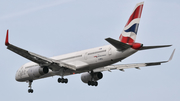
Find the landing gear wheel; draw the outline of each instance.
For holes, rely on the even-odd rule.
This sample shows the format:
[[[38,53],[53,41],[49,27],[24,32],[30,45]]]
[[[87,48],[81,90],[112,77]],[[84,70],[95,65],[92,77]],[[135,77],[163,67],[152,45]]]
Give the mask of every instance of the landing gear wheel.
[[[88,81],[88,85],[90,86],[91,85],[91,81]]]
[[[61,83],[62,79],[60,78],[58,78],[58,83]]]
[[[33,89],[28,89],[28,93],[33,93]]]
[[[91,85],[94,86],[95,84],[95,82],[93,81],[91,81]]]
[[[33,93],[32,84],[33,80],[29,80],[29,86],[27,86],[31,89],[28,89],[28,93]]]
[[[64,79],[64,83],[68,83],[68,79]]]
[[[98,86],[98,82],[95,82],[95,86]]]
[[[64,78],[62,78],[61,81],[61,83],[64,83]]]
[[[68,83],[68,79],[60,78],[58,78],[57,82],[58,80],[58,83]]]
[[[98,86],[98,82],[94,81],[88,81],[88,85],[91,86]]]

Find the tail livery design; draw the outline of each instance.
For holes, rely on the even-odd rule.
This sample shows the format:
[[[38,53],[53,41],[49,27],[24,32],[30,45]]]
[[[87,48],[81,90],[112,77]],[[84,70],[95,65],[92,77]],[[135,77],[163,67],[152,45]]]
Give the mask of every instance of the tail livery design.
[[[123,30],[122,34],[120,35],[119,40],[124,43],[129,43],[127,44],[132,43],[134,43],[136,38],[137,33],[140,20],[143,7],[144,2],[140,2],[142,3],[138,3],[135,7],[134,11],[133,12],[129,18],[129,19]]]
[[[159,48],[168,47],[172,45],[167,45],[151,46],[144,46],[143,44],[135,42],[137,34],[139,24],[140,20],[143,7],[144,3],[145,2],[143,2],[136,4],[136,5],[133,12],[129,18],[129,19],[126,24],[119,38],[119,41],[111,38],[106,38],[105,40],[109,42],[112,45],[118,49],[116,50],[123,51],[131,47],[132,49],[139,50],[143,50],[150,49]]]

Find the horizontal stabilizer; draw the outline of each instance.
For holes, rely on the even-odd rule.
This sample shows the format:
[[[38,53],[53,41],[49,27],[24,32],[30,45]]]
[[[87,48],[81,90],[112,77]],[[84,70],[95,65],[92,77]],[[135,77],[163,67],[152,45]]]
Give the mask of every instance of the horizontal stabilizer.
[[[111,38],[106,38],[105,40],[107,41],[116,48],[120,51],[127,50],[125,49],[131,48],[131,46],[122,42],[116,40]]]
[[[140,50],[152,49],[157,48],[169,47],[173,45],[162,45],[160,46],[144,46],[139,49]]]

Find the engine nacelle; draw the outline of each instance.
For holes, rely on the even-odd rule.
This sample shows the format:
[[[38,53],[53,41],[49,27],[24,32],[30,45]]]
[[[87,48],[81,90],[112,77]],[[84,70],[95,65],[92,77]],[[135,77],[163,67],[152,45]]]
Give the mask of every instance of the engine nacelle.
[[[41,67],[37,66],[35,67],[31,67],[28,71],[28,75],[33,78],[36,77],[38,77],[48,73],[49,72],[49,68],[47,67]]]
[[[101,72],[96,72],[98,73],[93,73],[92,75],[89,73],[83,73],[81,76],[81,80],[85,83],[89,83],[87,82],[92,80],[96,81],[102,79],[103,75]],[[92,77],[93,74],[93,79]]]

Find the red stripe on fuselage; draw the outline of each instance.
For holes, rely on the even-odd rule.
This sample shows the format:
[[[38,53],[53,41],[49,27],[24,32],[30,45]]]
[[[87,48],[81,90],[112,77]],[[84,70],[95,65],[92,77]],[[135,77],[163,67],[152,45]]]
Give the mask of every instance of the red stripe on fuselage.
[[[143,5],[144,4],[138,6],[130,17],[126,25],[125,26],[125,27],[133,20],[137,18],[140,18],[141,16]]]

